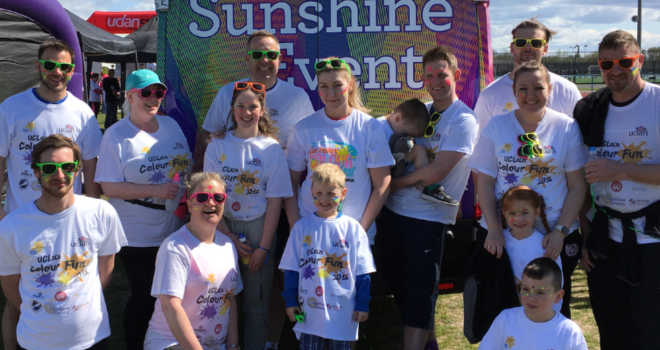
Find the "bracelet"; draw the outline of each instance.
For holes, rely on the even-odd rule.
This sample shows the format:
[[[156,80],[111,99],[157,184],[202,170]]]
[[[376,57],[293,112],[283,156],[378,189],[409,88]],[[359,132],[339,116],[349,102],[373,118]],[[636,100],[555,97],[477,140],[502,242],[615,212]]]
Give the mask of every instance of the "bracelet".
[[[238,345],[232,344],[230,345],[228,345],[227,348],[235,348],[239,350],[240,350],[240,347]]]
[[[263,250],[267,252],[268,254],[270,252],[269,249],[267,249],[263,247],[259,246],[258,248]]]

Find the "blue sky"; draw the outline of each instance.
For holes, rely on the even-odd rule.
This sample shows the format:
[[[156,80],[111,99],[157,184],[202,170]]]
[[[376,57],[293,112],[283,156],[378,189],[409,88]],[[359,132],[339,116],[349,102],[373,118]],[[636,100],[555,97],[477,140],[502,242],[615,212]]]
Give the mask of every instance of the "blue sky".
[[[616,29],[628,30],[636,36],[636,23],[631,22],[631,16],[637,14],[637,0],[538,0],[534,1],[510,0],[491,0],[490,8],[493,49],[497,51],[508,51],[508,45],[511,40],[510,30],[523,19],[538,16],[539,20],[558,33],[554,40],[550,43],[550,51],[562,50],[573,51],[570,47],[576,45],[587,46],[586,51],[594,51],[604,34]],[[59,0],[62,5],[82,18],[86,19],[95,11],[141,11],[154,9],[154,0]],[[660,0],[643,0],[643,21],[642,48],[660,46]],[[187,0],[169,0],[173,1],[189,1]],[[202,3],[209,0],[198,0]]]

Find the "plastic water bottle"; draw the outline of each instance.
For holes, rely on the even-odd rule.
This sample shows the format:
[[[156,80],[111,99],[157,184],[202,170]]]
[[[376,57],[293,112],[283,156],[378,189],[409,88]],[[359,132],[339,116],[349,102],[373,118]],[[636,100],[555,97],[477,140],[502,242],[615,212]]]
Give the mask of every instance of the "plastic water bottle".
[[[244,234],[240,234],[239,237],[239,241],[242,243],[246,243],[247,240]],[[246,257],[248,258],[240,258],[241,262],[245,265],[249,264],[250,257]],[[238,248],[241,249],[243,248]]]
[[[176,173],[172,179],[172,182],[175,182],[179,184],[179,187],[176,194],[174,199],[167,199],[166,202],[166,211],[172,212],[176,211],[182,198],[185,193],[186,189],[181,182],[180,174]]]
[[[607,195],[605,184],[601,182],[595,182],[591,184],[591,189],[593,197],[597,200],[601,198],[602,197]],[[589,152],[589,161],[592,161],[600,159],[599,158],[597,154],[597,151],[595,147],[590,147]]]

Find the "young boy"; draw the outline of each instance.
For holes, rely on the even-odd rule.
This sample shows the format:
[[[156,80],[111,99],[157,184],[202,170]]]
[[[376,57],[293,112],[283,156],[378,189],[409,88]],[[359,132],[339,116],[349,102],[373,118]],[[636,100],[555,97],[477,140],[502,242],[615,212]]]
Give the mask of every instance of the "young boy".
[[[366,321],[368,317],[370,294],[370,278],[368,274],[376,271],[366,232],[362,228],[359,222],[338,211],[346,195],[345,175],[339,167],[330,163],[318,165],[312,176],[312,194],[317,210],[315,214],[304,217],[294,225],[287,243],[279,268],[284,271],[284,290],[282,294],[285,300],[287,315],[291,321],[298,321],[293,330],[301,343],[302,348],[323,350],[326,345],[328,350],[339,349],[350,349],[350,342],[358,339],[358,323]]]
[[[393,136],[397,139],[403,134],[410,137],[426,137],[425,130],[431,125],[429,114],[425,104],[416,98],[405,101],[396,107],[390,115],[384,116],[377,119],[383,127],[386,133],[386,137],[392,148],[396,140],[392,140]],[[427,152],[423,146],[415,144],[410,152],[402,158],[395,153],[393,155],[397,163],[394,167],[400,166],[401,159],[406,164],[412,163],[418,169],[429,164]],[[455,206],[460,203],[448,195],[442,186],[434,184],[424,188],[422,192],[422,198],[434,202]]]
[[[479,349],[524,349],[528,350],[541,349],[586,350],[587,346],[583,335],[578,325],[552,309],[553,305],[562,299],[564,292],[561,288],[562,274],[558,265],[552,259],[543,257],[532,260],[523,271],[523,277],[521,285],[521,302],[523,306],[502,311],[493,323],[481,343]]]

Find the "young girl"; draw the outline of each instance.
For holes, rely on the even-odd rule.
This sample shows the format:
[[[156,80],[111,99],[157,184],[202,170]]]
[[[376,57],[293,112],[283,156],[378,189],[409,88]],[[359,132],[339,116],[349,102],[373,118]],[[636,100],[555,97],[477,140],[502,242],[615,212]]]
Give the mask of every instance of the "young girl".
[[[284,152],[276,139],[265,105],[265,86],[259,83],[249,82],[236,82],[232,98],[229,127],[224,139],[214,139],[207,149],[205,154],[204,171],[218,172],[226,184],[227,202],[223,220],[218,225],[218,230],[227,234],[234,241],[242,261],[241,274],[244,286],[243,297],[243,309],[246,315],[245,330],[245,349],[263,350],[267,335],[268,304],[275,260],[270,255],[270,250],[276,246],[275,230],[277,226],[283,197],[289,197],[293,195]]]
[[[540,218],[547,232],[551,232],[545,213],[546,206],[543,197],[526,186],[519,186],[508,189],[502,197],[500,214],[501,218],[506,251],[509,256],[516,282],[516,287],[519,292],[525,266],[533,260],[544,256],[545,250],[543,243],[544,235],[534,228],[535,221]],[[557,313],[561,310],[562,300],[552,306]],[[561,267],[561,257],[556,257],[555,262]]]
[[[339,166],[345,174],[348,194],[341,208],[342,212],[358,221],[369,235],[370,244],[374,244],[375,225],[372,225],[387,196],[390,179],[390,167],[394,162],[384,132],[379,122],[368,114],[360,99],[359,89],[348,65],[345,61],[334,57],[330,57],[315,64],[318,81],[318,91],[325,108],[299,121],[295,126],[288,143],[287,159],[291,175],[292,184],[297,188],[303,171],[307,170],[307,177],[292,199],[285,201],[287,216],[291,227],[301,218],[316,212],[311,193],[311,175],[316,167],[323,163],[333,163]]]

